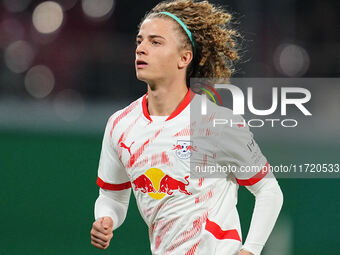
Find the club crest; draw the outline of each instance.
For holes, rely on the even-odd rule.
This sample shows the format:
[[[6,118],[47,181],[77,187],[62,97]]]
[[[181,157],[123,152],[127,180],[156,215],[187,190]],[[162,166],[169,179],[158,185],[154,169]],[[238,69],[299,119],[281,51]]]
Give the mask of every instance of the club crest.
[[[188,140],[177,140],[177,144],[173,146],[173,149],[171,150],[175,150],[176,156],[181,159],[187,159],[191,157],[192,153],[192,151],[196,151],[196,150],[193,146],[193,145],[192,141]]]

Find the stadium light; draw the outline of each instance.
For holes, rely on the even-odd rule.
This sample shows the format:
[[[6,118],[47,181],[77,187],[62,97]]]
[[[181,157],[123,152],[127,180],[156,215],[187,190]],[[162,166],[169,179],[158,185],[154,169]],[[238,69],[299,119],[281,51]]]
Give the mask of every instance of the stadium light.
[[[6,64],[8,68],[12,71],[16,73],[20,73],[24,72],[29,68],[33,61],[34,57],[34,52],[31,46],[28,42],[20,40],[12,43],[5,49],[4,58]]]
[[[309,68],[310,64],[310,58],[308,53],[305,49],[300,46],[293,44],[282,44],[276,49],[274,56],[274,61],[276,69],[280,72],[290,77],[298,77],[302,76],[306,73]]]
[[[106,19],[110,16],[113,10],[115,4],[115,0],[103,0],[99,1],[87,0],[82,0],[82,8],[86,16],[93,19],[97,20],[101,20]]]
[[[56,112],[57,116],[58,116],[65,121],[70,122],[76,121],[83,115],[85,108],[85,103],[83,98],[80,93],[79,93],[75,90],[70,89],[66,89],[61,91],[57,94],[53,103],[55,112]]]
[[[55,2],[51,1],[47,1],[40,4],[34,9],[32,18],[33,24],[36,30],[41,33],[46,34],[52,33],[58,30],[62,24],[64,18],[63,11],[61,5]]]
[[[47,66],[42,65],[38,65],[33,67],[27,72],[27,73],[25,77],[25,87],[28,93],[34,97],[37,98],[43,98],[49,95],[53,89],[54,88],[55,80],[54,76],[52,72]]]

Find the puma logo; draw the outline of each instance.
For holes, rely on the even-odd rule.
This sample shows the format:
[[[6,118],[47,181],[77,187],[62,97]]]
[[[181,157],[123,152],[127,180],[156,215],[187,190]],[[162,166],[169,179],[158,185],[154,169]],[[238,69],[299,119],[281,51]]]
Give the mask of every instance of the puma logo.
[[[132,154],[131,153],[131,147],[134,143],[133,141],[130,146],[127,146],[125,143],[121,142],[120,144],[120,148],[121,147],[128,150],[128,151],[131,157]]]

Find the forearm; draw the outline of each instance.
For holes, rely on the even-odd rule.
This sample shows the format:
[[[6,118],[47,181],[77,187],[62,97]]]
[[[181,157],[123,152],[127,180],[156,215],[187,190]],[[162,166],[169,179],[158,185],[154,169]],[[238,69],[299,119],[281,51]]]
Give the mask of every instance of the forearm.
[[[95,203],[95,209],[94,211],[96,220],[102,217],[107,216],[111,217],[114,223],[113,226],[113,230],[117,229],[124,221],[126,217],[130,197],[131,189],[128,189],[120,191],[115,191],[105,190],[100,188],[99,192],[99,196]]]
[[[259,255],[261,252],[274,226],[282,206],[283,200],[283,195],[281,190],[275,178],[268,178],[266,177],[255,185],[246,187],[255,195],[255,204],[251,222],[247,237],[242,249],[249,251],[255,255]]]

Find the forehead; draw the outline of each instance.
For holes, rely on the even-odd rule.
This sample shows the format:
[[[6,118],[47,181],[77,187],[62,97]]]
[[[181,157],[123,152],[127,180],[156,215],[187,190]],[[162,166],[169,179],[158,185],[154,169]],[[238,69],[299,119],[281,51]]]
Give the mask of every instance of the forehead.
[[[146,19],[142,24],[139,31],[138,35],[147,36],[151,34],[155,34],[160,35],[166,38],[174,36],[174,31],[175,25],[172,21],[168,19],[158,18],[153,18],[149,19]]]

